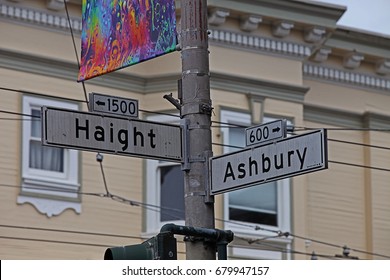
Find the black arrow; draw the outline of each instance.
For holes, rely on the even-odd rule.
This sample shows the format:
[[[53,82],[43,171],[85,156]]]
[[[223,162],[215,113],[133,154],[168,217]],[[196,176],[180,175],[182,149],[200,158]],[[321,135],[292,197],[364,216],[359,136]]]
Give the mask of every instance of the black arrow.
[[[279,127],[275,127],[277,128],[273,128],[272,131],[273,133],[278,132],[279,132],[281,128]]]
[[[105,102],[101,101],[98,100],[97,102],[96,100],[96,104],[99,106],[105,106]]]

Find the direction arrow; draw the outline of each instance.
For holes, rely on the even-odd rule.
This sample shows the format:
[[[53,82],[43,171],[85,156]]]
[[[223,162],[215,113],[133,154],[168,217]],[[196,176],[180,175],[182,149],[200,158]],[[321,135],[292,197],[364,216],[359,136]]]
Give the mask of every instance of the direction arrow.
[[[56,146],[67,148],[84,150],[130,156],[164,160],[176,162],[182,162],[182,135],[180,126],[118,117],[112,117],[105,115],[81,112],[63,109],[42,107],[42,141],[43,145]]]
[[[106,104],[106,103],[99,100],[95,102],[97,103],[96,104],[99,106],[105,106]]]
[[[328,168],[327,167],[327,145],[326,130],[319,130],[314,132],[283,139],[277,142],[254,147],[212,158],[211,161],[211,194],[217,194],[281,179]]]
[[[275,133],[279,132],[281,129],[279,126],[277,127],[272,129],[272,132]]]

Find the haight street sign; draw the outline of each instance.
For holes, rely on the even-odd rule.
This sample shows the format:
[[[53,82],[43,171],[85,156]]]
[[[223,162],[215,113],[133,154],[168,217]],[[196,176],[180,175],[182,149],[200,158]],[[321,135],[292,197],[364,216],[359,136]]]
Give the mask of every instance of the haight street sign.
[[[43,145],[64,147],[65,148],[76,149],[130,156],[164,160],[176,162],[182,162],[183,157],[182,152],[182,134],[180,126],[125,118],[108,116],[99,114],[81,112],[64,109],[42,107],[42,141]]]
[[[326,130],[318,130],[309,133],[283,139],[277,142],[266,144],[219,156],[211,158],[211,194],[217,194],[231,191],[242,188],[299,175],[328,168],[327,147],[327,139]]]

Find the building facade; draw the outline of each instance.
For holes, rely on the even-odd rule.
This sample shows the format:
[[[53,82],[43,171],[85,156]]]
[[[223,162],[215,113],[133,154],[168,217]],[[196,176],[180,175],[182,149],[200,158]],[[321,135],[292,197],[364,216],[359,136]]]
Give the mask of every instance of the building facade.
[[[218,155],[242,149],[245,145],[245,127],[278,119],[287,119],[290,136],[326,128],[328,136],[328,169],[215,196],[216,228],[233,230],[236,239],[228,246],[228,259],[311,259],[314,255],[319,259],[339,259],[346,245],[350,250],[350,255],[362,259],[390,259],[390,110],[390,37],[351,28],[338,27],[337,22],[345,11],[344,7],[308,1],[267,0],[253,1],[214,1],[208,0],[211,97],[213,106],[212,121],[213,154]],[[81,26],[81,0],[68,0],[66,6],[61,0],[0,0],[0,175],[0,218],[0,259],[101,259],[107,247],[136,244],[157,234],[164,223],[183,224],[184,214],[183,175],[180,164],[155,160],[105,154],[102,160],[97,153],[41,146],[41,106],[58,107],[87,112],[87,93],[93,92],[139,100],[140,119],[175,124],[180,122],[179,111],[162,97],[171,93],[177,99],[181,67],[180,52],[176,52],[77,84]],[[185,247],[182,238],[178,237],[178,256],[185,259]],[[176,1],[177,18],[180,23],[180,1]],[[72,24],[73,38],[67,20]]]

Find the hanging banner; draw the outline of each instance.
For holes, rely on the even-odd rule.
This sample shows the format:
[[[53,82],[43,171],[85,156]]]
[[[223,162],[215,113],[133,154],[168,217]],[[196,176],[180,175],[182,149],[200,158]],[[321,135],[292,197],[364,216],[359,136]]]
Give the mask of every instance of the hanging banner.
[[[177,42],[176,35],[176,27],[175,4],[175,0],[82,0],[82,24],[81,47],[81,63],[78,77],[78,81],[82,81],[107,73],[157,57],[161,55],[175,51]]]

